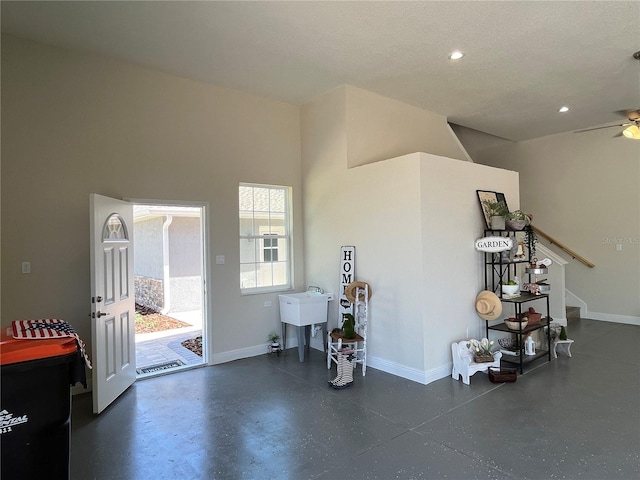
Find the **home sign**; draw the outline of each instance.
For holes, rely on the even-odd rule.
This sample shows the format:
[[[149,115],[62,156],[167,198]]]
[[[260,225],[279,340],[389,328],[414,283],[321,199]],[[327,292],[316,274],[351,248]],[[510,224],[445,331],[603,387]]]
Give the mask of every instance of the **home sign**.
[[[495,253],[510,250],[513,246],[513,239],[509,237],[491,236],[481,238],[475,241],[475,249],[478,251]]]

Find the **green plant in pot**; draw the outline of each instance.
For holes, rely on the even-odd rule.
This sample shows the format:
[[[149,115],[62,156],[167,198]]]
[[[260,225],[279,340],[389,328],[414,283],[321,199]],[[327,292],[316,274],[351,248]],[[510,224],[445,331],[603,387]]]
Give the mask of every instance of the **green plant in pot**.
[[[272,347],[279,347],[279,340],[280,336],[278,334],[274,333],[270,333],[268,336],[268,339],[271,344]]]
[[[353,314],[347,313],[342,315],[343,321],[342,330],[343,328],[343,337],[346,339],[352,339],[356,338],[355,327],[355,320]]]
[[[505,230],[505,219],[509,212],[508,208],[504,202],[500,201],[492,202],[494,201],[485,200],[481,203],[483,203],[484,208],[487,215],[491,220],[491,230]]]
[[[526,213],[521,210],[516,210],[512,212],[509,212],[506,216],[506,225],[510,230],[519,231],[523,230],[527,225],[530,225],[532,217],[531,215]]]

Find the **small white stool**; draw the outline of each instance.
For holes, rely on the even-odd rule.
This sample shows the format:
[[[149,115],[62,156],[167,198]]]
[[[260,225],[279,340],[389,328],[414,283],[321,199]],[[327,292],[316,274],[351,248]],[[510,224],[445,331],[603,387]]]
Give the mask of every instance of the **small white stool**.
[[[561,340],[555,339],[557,340],[554,340],[553,350],[554,358],[557,358],[557,349],[558,345],[561,345],[561,351],[564,350],[566,354],[570,357],[572,356],[570,351],[571,345],[574,341],[575,340],[569,339],[565,340]]]

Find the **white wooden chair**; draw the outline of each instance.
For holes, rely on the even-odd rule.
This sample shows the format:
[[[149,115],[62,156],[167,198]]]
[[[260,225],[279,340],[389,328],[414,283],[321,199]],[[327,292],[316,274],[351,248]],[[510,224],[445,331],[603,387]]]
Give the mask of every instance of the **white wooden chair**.
[[[354,351],[356,359],[354,363],[354,370],[358,363],[362,365],[362,375],[366,376],[367,338],[367,331],[369,300],[369,287],[366,283],[364,287],[356,287],[355,296],[356,301],[353,306],[353,310],[355,325],[356,337],[352,339],[345,339],[343,334],[330,332],[328,336],[327,351],[327,368],[331,369],[331,362],[338,363],[338,352],[343,348],[347,348]]]
[[[478,363],[474,362],[474,354],[472,349],[468,346],[470,341],[464,340],[465,341],[455,342],[451,345],[453,361],[452,378],[458,380],[460,375],[464,384],[469,385],[471,376],[480,371],[487,374],[489,367],[500,367],[500,361],[503,354],[498,351],[494,353],[494,361]]]

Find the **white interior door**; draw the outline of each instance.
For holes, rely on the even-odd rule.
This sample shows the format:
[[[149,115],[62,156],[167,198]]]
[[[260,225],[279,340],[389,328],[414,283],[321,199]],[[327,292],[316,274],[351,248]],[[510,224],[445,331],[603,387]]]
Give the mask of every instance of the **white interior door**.
[[[90,198],[91,226],[91,316],[92,326],[91,330],[93,367],[92,371],[93,409],[94,413],[100,413],[136,380],[135,347],[135,304],[133,262],[133,205],[127,202],[91,193]]]

